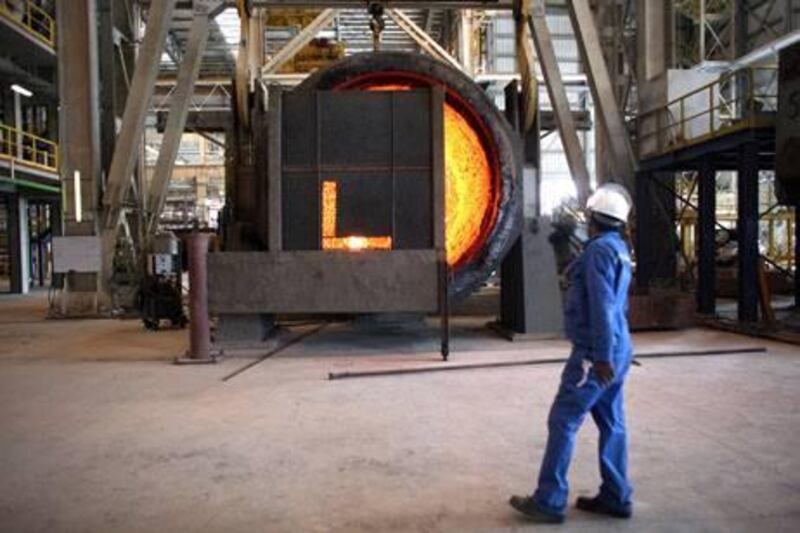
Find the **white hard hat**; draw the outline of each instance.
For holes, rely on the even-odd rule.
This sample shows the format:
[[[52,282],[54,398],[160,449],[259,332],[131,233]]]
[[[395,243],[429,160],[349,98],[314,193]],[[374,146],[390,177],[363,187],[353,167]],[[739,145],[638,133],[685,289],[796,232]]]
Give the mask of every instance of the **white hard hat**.
[[[607,216],[622,222],[626,223],[630,212],[632,203],[628,191],[621,185],[613,183],[608,183],[599,187],[588,199],[586,207],[588,211]]]

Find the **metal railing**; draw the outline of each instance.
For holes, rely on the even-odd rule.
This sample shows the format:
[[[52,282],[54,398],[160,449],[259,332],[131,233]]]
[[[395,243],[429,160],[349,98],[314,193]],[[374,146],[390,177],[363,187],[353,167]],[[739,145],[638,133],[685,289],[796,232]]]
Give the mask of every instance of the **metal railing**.
[[[51,172],[57,173],[59,162],[59,148],[57,143],[0,123],[0,159],[12,161],[16,164],[32,167]]]
[[[56,31],[54,18],[47,12],[38,6],[30,0],[0,0],[0,16],[21,28],[39,40],[51,47],[55,49],[55,31]]]
[[[779,267],[788,272],[794,272],[795,268],[794,242],[795,216],[793,210],[789,209],[765,217],[760,220],[759,227],[760,253],[771,264]],[[691,265],[696,265],[697,241],[697,217],[695,212],[685,214],[678,222],[678,233],[681,240],[681,253],[685,262]],[[720,226],[735,229],[737,220],[735,214],[719,214],[716,219]]]
[[[726,74],[709,84],[691,91],[657,109],[643,113],[636,118],[638,136],[639,158],[646,158],[661,155],[743,129],[773,125],[777,108],[778,93],[777,88],[777,68],[749,68]]]
[[[772,269],[780,271],[788,276],[795,272],[796,267],[794,249],[796,216],[795,209],[778,203],[775,193],[775,181],[768,179],[760,183],[759,208],[759,252],[763,261]],[[697,187],[699,177],[697,172],[684,172],[678,174],[674,189],[669,189],[675,196],[677,210],[675,220],[679,238],[679,252],[690,273],[697,265],[698,239],[698,212],[699,200]],[[717,189],[716,198],[715,232],[735,232],[737,224],[736,206],[737,202],[735,191],[723,185],[723,190]]]

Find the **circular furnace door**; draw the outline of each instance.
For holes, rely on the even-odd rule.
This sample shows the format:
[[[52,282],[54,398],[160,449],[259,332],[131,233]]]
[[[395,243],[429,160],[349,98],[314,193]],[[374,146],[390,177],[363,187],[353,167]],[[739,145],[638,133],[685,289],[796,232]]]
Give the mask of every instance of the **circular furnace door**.
[[[386,90],[399,91],[439,85],[445,88],[444,128],[445,132],[446,236],[447,259],[453,273],[451,293],[455,298],[464,297],[480,286],[496,269],[518,234],[521,221],[520,155],[509,125],[482,89],[464,74],[446,64],[418,54],[394,53],[368,53],[351,56],[313,74],[299,86],[297,90]]]

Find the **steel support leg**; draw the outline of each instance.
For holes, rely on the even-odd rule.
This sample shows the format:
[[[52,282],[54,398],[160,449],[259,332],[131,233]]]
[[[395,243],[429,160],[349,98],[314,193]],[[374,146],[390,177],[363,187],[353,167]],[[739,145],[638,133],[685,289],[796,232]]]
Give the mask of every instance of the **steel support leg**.
[[[450,349],[450,299],[449,295],[450,273],[446,255],[445,216],[446,199],[445,176],[444,116],[444,107],[445,97],[444,88],[438,86],[431,89],[431,107],[432,165],[431,172],[433,184],[432,190],[433,196],[433,244],[438,253],[438,265],[440,278],[438,286],[438,304],[441,323],[441,354],[444,361],[448,360]]]
[[[530,28],[554,113],[559,133],[571,173],[577,189],[580,204],[584,205],[589,193],[589,176],[583,151],[578,136],[577,131],[556,58],[551,36],[546,22],[544,0],[534,0],[531,15],[529,19]]]
[[[268,114],[268,138],[267,178],[268,182],[266,200],[266,205],[268,206],[267,219],[268,234],[267,239],[268,249],[272,252],[278,252],[282,250],[283,227],[281,178],[282,172],[282,113],[283,99],[281,86],[270,86],[269,93],[270,108]]]
[[[800,203],[795,205],[794,211],[795,215],[794,220],[794,280],[795,306],[800,308],[800,277],[798,274],[798,269],[800,269]]]
[[[27,220],[24,215],[22,205],[24,205],[21,198],[17,194],[7,196],[7,238],[9,254],[9,266],[10,292],[16,294],[27,293],[26,272],[27,255],[25,252],[27,245],[24,241],[24,233],[23,224],[26,224]]]
[[[629,134],[623,119],[603,54],[603,49],[588,0],[570,0],[567,4],[575,35],[588,78],[593,99],[601,124],[605,129],[613,157],[612,164],[621,183],[632,189],[636,165],[636,161]]]
[[[716,219],[716,170],[710,162],[705,162],[700,169],[698,188],[699,201],[698,224],[697,232],[699,248],[698,269],[697,308],[700,313],[713,315],[716,311],[716,243],[715,239]]]
[[[754,142],[749,142],[743,148],[740,154],[737,182],[738,210],[737,217],[738,255],[738,317],[741,322],[754,322],[758,320],[758,281],[759,239],[758,228],[759,224],[758,201],[758,156],[757,147]]]
[[[151,235],[155,232],[159,218],[163,208],[189,110],[193,89],[199,73],[203,53],[208,39],[210,20],[208,6],[202,5],[195,7],[193,19],[189,34],[187,47],[184,53],[177,77],[176,85],[172,97],[163,138],[151,183],[147,203],[149,214],[147,221],[147,234]]]

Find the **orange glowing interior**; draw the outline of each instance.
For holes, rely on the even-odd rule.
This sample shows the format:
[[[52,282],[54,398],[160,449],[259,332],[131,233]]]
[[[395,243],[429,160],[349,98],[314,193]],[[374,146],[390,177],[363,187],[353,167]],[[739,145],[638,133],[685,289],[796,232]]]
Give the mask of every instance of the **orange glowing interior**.
[[[452,266],[456,266],[469,259],[470,254],[481,245],[486,229],[493,221],[496,207],[493,183],[493,174],[488,155],[476,129],[463,112],[446,101],[444,109],[445,175],[445,234],[447,263]],[[378,82],[367,85],[364,89],[376,91],[397,91],[412,90],[412,86],[408,84],[385,82]]]
[[[392,248],[392,238],[388,236],[368,237],[355,235],[347,236],[337,236],[337,229],[338,190],[336,181],[322,181],[322,250],[345,250],[350,251],[373,250],[388,250]]]
[[[476,131],[463,115],[446,102],[444,114],[445,156],[445,229],[447,260],[449,265],[456,265],[471,252],[476,244],[480,244],[484,231],[484,221],[491,210],[493,201],[492,186],[492,173],[487,155]]]

